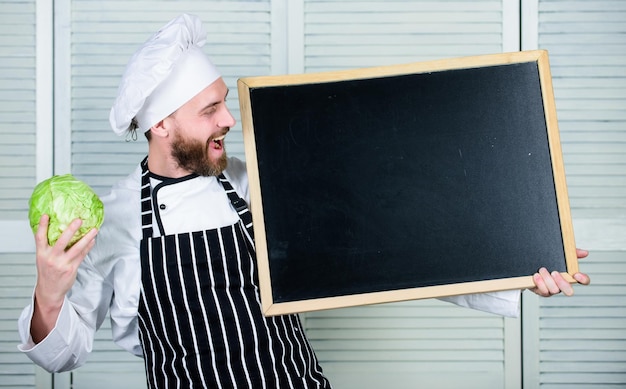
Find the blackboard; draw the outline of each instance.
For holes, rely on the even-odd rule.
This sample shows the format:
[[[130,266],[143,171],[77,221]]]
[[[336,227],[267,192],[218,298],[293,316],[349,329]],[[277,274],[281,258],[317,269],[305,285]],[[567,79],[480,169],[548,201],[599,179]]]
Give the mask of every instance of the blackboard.
[[[266,315],[271,315],[403,300],[532,287],[532,274],[543,266],[568,276],[578,270],[547,52],[539,50],[335,72],[242,78],[238,83],[263,308]]]

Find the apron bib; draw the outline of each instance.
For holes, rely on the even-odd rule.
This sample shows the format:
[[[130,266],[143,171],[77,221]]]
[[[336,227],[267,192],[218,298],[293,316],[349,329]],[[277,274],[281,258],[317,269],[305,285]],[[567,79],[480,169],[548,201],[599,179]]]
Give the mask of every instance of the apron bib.
[[[252,228],[252,218],[247,206],[222,174],[218,178],[240,218],[237,223],[216,229],[153,237],[152,218],[152,193],[146,158],[142,163],[142,186],[141,193],[143,238],[140,245],[142,285],[138,310],[140,340],[143,348],[148,388],[331,388],[306,338],[298,316],[294,315],[264,317],[261,310]]]

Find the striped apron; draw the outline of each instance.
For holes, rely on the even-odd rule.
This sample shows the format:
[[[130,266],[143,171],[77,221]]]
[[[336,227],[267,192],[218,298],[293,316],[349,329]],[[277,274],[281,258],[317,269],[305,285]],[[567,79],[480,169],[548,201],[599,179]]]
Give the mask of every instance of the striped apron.
[[[152,193],[146,159],[143,166],[141,197],[143,238],[140,245],[142,276],[141,296],[138,310],[140,339],[144,354],[148,388],[331,388],[306,338],[298,315],[263,317],[258,291],[256,263],[252,230],[252,218],[245,201],[238,196],[226,178],[221,174],[219,179],[240,219],[236,224],[211,230],[168,235],[153,238],[152,217]]]

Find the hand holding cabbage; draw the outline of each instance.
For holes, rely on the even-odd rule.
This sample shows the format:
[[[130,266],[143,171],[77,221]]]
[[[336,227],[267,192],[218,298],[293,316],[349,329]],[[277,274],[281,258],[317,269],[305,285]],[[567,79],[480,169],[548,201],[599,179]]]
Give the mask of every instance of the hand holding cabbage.
[[[99,228],[102,224],[104,217],[104,206],[96,194],[88,185],[69,174],[54,176],[38,184],[34,189],[29,202],[29,217],[31,229],[36,233],[42,215],[46,214],[50,217],[47,234],[49,245],[54,245],[62,233],[74,219],[78,218],[82,220],[82,224],[76,233],[71,239],[67,247],[71,247],[75,243],[89,231],[94,228]]]

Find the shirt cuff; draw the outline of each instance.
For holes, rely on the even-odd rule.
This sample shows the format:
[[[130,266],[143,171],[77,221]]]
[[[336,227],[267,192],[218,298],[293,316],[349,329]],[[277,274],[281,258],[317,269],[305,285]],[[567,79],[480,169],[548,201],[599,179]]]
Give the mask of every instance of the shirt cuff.
[[[33,312],[33,302],[24,309],[18,321],[19,325],[19,330],[22,343],[17,348],[27,356],[35,363],[49,372],[57,372],[67,370],[76,363],[76,359],[71,349],[68,341],[70,332],[72,327],[71,320],[71,305],[66,297],[65,299],[54,328],[41,342],[35,344],[30,334],[30,328]]]
[[[445,297],[440,298],[440,300],[450,302],[457,305],[507,317],[520,317],[520,300],[521,290],[507,290],[505,291],[489,292],[485,293],[473,294]]]

